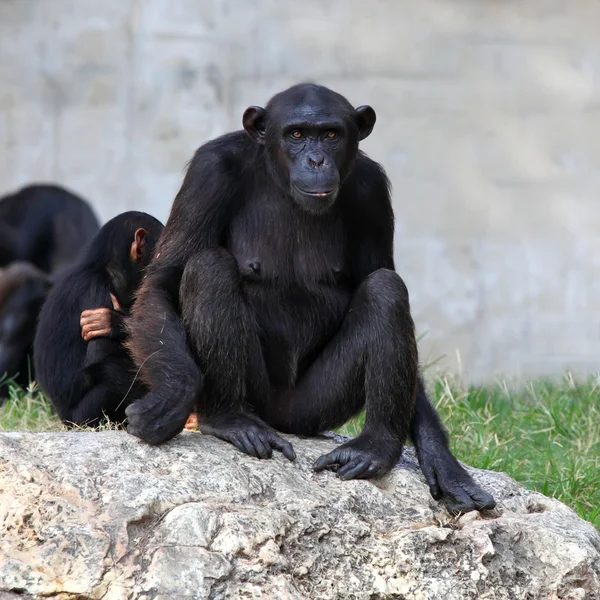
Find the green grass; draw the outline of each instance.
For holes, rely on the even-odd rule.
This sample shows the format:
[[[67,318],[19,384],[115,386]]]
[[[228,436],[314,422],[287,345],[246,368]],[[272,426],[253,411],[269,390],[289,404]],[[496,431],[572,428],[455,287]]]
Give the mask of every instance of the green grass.
[[[26,390],[9,381],[9,398],[5,404],[0,407],[0,432],[9,432],[13,431],[30,432],[66,431],[68,430],[61,422],[55,413],[50,402],[33,381]],[[87,430],[92,431],[117,429],[122,428],[117,424],[105,418],[96,428],[76,427],[77,430]]]
[[[600,529],[600,376],[577,382],[567,375],[560,381],[536,380],[525,386],[512,388],[504,383],[466,389],[450,378],[437,378],[430,387],[434,401],[450,433],[454,452],[462,460],[475,467],[505,472],[527,487],[561,500]],[[25,391],[13,386],[10,399],[0,410],[0,431],[43,431],[63,429],[44,396],[33,386]],[[355,436],[360,430],[364,417],[359,417],[343,428],[343,432]],[[102,428],[112,428],[110,423]]]
[[[0,409],[0,432],[17,431],[37,432],[48,431],[59,431],[65,429],[54,413],[50,402],[33,382],[26,390],[12,383],[9,383],[9,398]]]
[[[452,447],[458,458],[474,467],[505,472],[528,488],[558,499],[571,507],[582,517],[600,529],[600,375],[578,383],[568,374],[561,381],[537,380],[523,386],[512,388],[503,382],[488,386],[465,389],[450,378],[437,378],[430,388],[433,400],[450,434]],[[360,416],[345,427],[343,432],[354,435],[360,430],[364,417]]]

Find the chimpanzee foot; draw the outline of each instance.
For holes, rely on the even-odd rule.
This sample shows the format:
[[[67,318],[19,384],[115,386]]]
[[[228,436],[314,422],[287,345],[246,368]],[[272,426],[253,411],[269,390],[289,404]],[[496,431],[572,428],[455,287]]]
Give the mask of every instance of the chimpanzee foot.
[[[391,440],[387,442],[367,434],[359,436],[343,444],[331,452],[318,458],[313,467],[316,472],[328,469],[336,471],[339,478],[345,480],[356,479],[360,478],[365,479],[381,476],[389,472],[396,464],[402,452],[402,445],[395,441]]]
[[[431,494],[434,499],[442,501],[450,512],[455,514],[494,508],[496,503],[492,496],[477,485],[448,449],[439,447],[426,451],[419,452],[419,463],[429,485]]]
[[[155,393],[149,393],[126,408],[125,412],[128,421],[127,430],[130,434],[140,438],[150,444],[157,445],[170,440],[183,430],[185,424],[193,408],[193,404],[189,406],[179,406],[168,403]]]
[[[206,417],[202,416],[200,422],[200,430],[203,434],[212,435],[218,438],[231,443],[240,451],[254,457],[264,459],[271,458],[273,449],[280,451],[290,461],[295,460],[296,455],[291,444],[278,435],[273,429],[256,416],[243,413],[227,413]]]

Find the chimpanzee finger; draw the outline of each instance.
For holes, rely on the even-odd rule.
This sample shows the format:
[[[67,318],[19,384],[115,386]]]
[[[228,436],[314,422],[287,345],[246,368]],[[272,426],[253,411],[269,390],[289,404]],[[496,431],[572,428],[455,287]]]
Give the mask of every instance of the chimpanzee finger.
[[[85,322],[83,321],[88,320],[91,318],[95,317],[96,313],[97,313],[97,309],[93,310],[89,309],[81,312],[80,317],[80,322]]]
[[[343,465],[338,469],[337,474],[338,477],[343,480],[347,480],[356,478],[360,478],[362,474],[368,467],[371,462],[367,459],[362,459],[359,457],[349,461],[349,462]]]
[[[296,454],[291,443],[285,440],[276,434],[271,432],[269,439],[270,445],[274,448],[280,451],[288,460],[293,461],[296,459]]]
[[[481,510],[492,509],[496,506],[496,502],[491,494],[488,493],[481,489],[478,489],[471,491],[470,495],[474,502],[477,510]]]
[[[368,479],[373,478],[380,474],[382,466],[379,462],[371,462],[367,459],[362,461],[352,470],[346,470],[347,465],[339,469],[337,474],[342,480],[357,479]],[[342,475],[339,473],[343,471]]]
[[[376,462],[371,462],[371,463],[363,475],[363,478],[372,478],[376,477],[380,475],[382,470],[382,465]]]
[[[80,325],[82,329],[82,335],[84,338],[92,332],[99,331],[94,335],[109,336],[111,332],[111,328],[110,315],[107,313],[103,314],[98,311],[95,314],[87,316],[82,313],[80,320]]]
[[[92,326],[98,322],[98,320],[96,316],[84,316],[83,313],[80,319],[80,327]]]
[[[436,477],[435,470],[428,465],[421,464],[421,468],[429,487],[431,496],[436,500],[440,500],[442,493]]]
[[[341,462],[340,458],[340,453],[338,449],[336,449],[329,453],[318,458],[313,464],[313,469],[318,472],[319,472],[325,469],[331,468],[335,465],[339,465]]]
[[[482,510],[494,508],[496,504],[495,500],[490,494],[479,488],[473,482],[472,486],[456,485],[450,490],[444,490],[444,496],[447,500],[446,502],[448,509],[452,512],[468,512],[472,510]]]
[[[454,488],[451,493],[445,493],[444,495],[446,508],[453,514],[470,512],[475,509],[474,503],[468,493],[459,488]]]
[[[80,318],[80,323],[87,322],[92,322],[100,319],[102,321],[110,319],[110,309],[106,308],[101,308],[97,309],[90,309],[82,311]]]
[[[88,341],[94,338],[99,337],[106,337],[110,336],[111,329],[92,329],[86,325],[82,330],[82,336],[85,341]]]
[[[110,327],[105,326],[101,324],[94,322],[95,323],[90,323],[83,325],[82,329],[82,333],[84,331],[89,334],[90,333],[98,331],[106,332],[110,332]]]
[[[247,453],[241,441],[236,434],[231,434],[228,439],[228,441],[236,447],[239,451],[243,453]]]
[[[248,433],[248,437],[256,449],[261,459],[268,459],[272,457],[272,449],[270,445],[267,440],[261,439],[261,432],[250,430]]]
[[[253,444],[245,431],[240,431],[237,435],[240,441],[244,448],[245,453],[256,458],[261,458],[257,450]]]
[[[494,508],[496,506],[496,502],[493,496],[480,488],[469,476],[468,479],[461,483],[460,487],[471,500],[471,505],[477,510],[482,510]]]

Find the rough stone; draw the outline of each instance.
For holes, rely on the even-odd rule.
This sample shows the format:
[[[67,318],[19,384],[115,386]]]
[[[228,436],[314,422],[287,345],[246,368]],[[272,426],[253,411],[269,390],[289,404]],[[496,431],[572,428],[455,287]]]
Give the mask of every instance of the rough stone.
[[[243,455],[226,443],[195,433],[184,433],[163,447],[151,447],[124,432],[93,433],[0,434],[0,599],[22,597],[138,599],[188,598],[377,599],[390,598],[424,600],[506,599],[593,600],[600,598],[600,533],[560,502],[522,488],[505,474],[471,470],[477,481],[492,492],[500,504],[497,510],[454,518],[432,499],[410,448],[395,471],[382,480],[342,482],[331,473],[314,474],[310,465],[317,456],[333,449],[335,440],[291,438],[299,458],[292,464],[277,454],[273,460],[262,461]]]
[[[184,167],[200,143],[240,127],[243,112],[248,105],[263,105],[273,94],[294,83],[309,80],[328,85],[356,104],[371,104],[377,112],[375,131],[360,146],[385,168],[391,179],[396,220],[395,263],[409,290],[424,363],[436,361],[441,371],[458,373],[467,382],[494,381],[499,375],[526,378],[572,372],[595,375],[600,354],[600,49],[600,3],[596,0],[370,0],[0,0],[0,194],[32,181],[57,181],[90,198],[102,221],[129,209],[148,211],[164,222],[181,183]]]

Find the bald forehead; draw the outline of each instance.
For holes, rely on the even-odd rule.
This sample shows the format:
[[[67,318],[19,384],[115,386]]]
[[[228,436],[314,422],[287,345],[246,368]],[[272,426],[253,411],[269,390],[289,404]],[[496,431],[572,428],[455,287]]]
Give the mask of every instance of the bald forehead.
[[[301,122],[328,122],[343,121],[350,118],[353,108],[344,97],[324,87],[309,85],[304,85],[291,88],[273,97],[267,107],[268,115],[281,123],[294,121]]]
[[[325,104],[313,103],[315,104],[304,104],[292,107],[286,112],[284,120],[288,122],[300,122],[315,123],[340,121],[344,121],[346,116],[346,111],[336,110]]]

